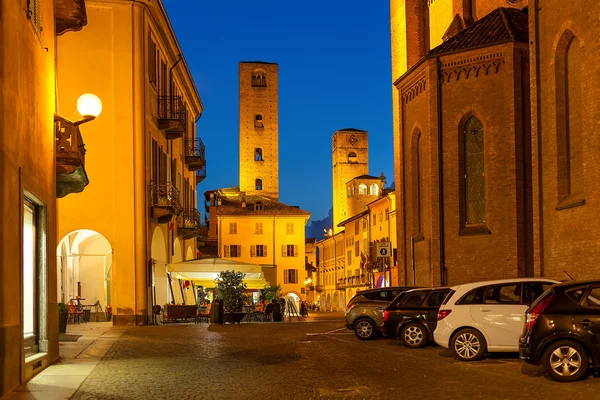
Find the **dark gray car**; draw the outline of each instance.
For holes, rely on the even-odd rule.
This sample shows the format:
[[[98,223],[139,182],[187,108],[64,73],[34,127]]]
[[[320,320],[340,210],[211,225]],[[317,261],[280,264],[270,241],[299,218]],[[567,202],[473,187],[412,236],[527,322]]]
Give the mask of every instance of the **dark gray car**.
[[[362,340],[374,339],[380,333],[383,322],[383,311],[397,295],[415,287],[405,287],[393,286],[391,287],[378,288],[359,291],[348,303],[345,313],[345,324],[348,329],[353,330],[358,338]]]

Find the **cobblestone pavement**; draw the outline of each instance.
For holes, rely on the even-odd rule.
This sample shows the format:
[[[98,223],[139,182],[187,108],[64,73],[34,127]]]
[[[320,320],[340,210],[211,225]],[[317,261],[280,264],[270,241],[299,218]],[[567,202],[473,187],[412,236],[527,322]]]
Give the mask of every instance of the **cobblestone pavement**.
[[[527,365],[511,355],[493,356],[480,362],[466,363],[455,361],[447,350],[437,347],[413,350],[405,348],[392,339],[361,342],[338,321],[298,323],[259,323],[232,325],[185,324],[181,325],[133,327],[119,338],[75,394],[72,399],[336,399],[344,398],[355,399],[541,399],[561,398],[578,399],[596,399],[600,397],[600,380],[591,377],[584,381],[568,384],[561,384],[547,379],[540,368]]]

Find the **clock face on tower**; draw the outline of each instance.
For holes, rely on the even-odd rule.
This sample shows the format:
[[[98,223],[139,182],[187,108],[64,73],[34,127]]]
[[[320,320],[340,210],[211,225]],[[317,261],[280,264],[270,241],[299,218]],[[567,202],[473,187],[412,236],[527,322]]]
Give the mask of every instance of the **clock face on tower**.
[[[352,135],[348,138],[348,142],[353,146],[355,146],[358,141],[358,139],[353,135]]]

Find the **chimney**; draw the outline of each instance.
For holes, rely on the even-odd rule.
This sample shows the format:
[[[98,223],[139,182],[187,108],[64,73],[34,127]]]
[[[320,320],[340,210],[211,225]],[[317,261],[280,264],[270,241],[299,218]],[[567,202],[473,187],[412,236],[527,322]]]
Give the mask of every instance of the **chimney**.
[[[246,208],[247,204],[246,205],[246,200],[244,199],[242,199],[241,206],[242,208]]]

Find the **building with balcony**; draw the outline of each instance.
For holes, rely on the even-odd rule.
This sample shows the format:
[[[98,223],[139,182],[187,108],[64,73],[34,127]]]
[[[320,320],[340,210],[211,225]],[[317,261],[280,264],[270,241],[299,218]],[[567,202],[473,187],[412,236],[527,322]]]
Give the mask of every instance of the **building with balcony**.
[[[87,4],[87,28],[79,34],[68,33],[57,38],[57,86],[61,115],[71,119],[75,113],[72,104],[80,93],[93,92],[103,100],[103,112],[82,134],[86,144],[85,174],[89,182],[82,193],[70,194],[58,200],[58,299],[65,302],[79,295],[102,320],[108,307],[112,311],[113,324],[146,324],[154,305],[193,302],[193,293],[178,289],[185,283],[167,278],[166,264],[196,258],[196,240],[202,229],[196,203],[196,188],[206,175],[205,147],[196,129],[196,123],[203,110],[203,105],[168,17],[161,1],[89,0]]]
[[[43,370],[59,357],[56,252],[56,198],[61,192],[60,180],[74,173],[85,178],[84,149],[79,128],[59,115],[55,94],[56,35],[61,35],[68,31],[75,36],[86,24],[86,9],[84,0],[58,0],[47,2],[19,0],[0,2],[0,46],[2,50],[3,66],[0,70],[0,110],[2,114],[0,121],[0,207],[2,218],[0,231],[0,398]]]

